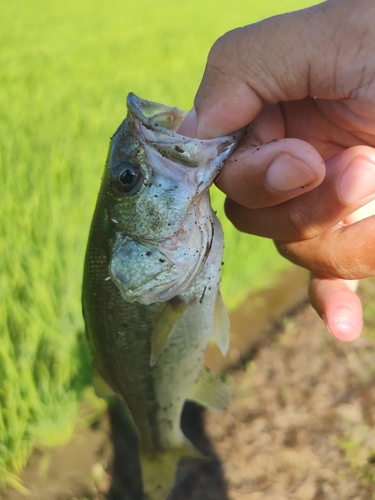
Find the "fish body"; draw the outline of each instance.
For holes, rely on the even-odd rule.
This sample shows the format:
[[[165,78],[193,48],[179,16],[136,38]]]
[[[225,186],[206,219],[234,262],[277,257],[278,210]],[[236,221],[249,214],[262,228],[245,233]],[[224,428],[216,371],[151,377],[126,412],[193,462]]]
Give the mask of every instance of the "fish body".
[[[203,359],[210,338],[214,336],[223,352],[227,350],[229,325],[219,291],[222,260],[223,238],[220,224],[210,205],[208,188],[240,138],[240,134],[206,141],[182,137],[175,132],[187,114],[179,110],[140,99],[131,93],[127,100],[128,114],[112,139],[88,241],[83,280],[83,310],[87,333],[93,352],[95,368],[116,395],[125,402],[138,433],[144,488],[151,500],[165,499],[172,482],[176,463],[179,457],[193,453],[180,428],[180,418],[184,402],[189,398],[217,409],[228,404],[228,393],[217,378],[203,368]]]

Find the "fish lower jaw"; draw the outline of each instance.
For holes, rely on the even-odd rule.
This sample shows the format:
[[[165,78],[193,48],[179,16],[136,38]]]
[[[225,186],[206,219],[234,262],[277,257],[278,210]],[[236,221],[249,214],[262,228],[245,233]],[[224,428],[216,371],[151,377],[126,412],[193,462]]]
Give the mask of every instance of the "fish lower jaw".
[[[165,302],[176,296],[179,292],[171,294],[169,284],[161,290],[159,286],[149,287],[153,283],[151,282],[146,283],[139,287],[135,288],[131,288],[124,286],[122,282],[113,278],[112,278],[114,282],[119,290],[122,297],[126,302],[131,303],[136,302],[143,305],[149,305],[158,302]]]
[[[211,217],[210,208],[206,218],[201,218],[200,224],[195,224],[193,218],[190,224],[186,223],[180,231],[160,245],[147,241],[138,241],[126,235],[118,234],[109,269],[110,276],[118,288],[124,300],[130,303],[137,302],[144,305],[149,305],[156,302],[166,302],[174,297],[187,291],[202,270],[210,253],[214,234],[214,223]]]

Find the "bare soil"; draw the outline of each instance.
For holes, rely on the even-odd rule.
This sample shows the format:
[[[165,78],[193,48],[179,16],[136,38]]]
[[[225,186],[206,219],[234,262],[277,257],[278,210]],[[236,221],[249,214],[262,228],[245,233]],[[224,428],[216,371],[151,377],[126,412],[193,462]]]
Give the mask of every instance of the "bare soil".
[[[183,430],[199,449],[212,459],[203,462],[192,459],[181,460],[171,500],[375,500],[375,386],[375,335],[364,335],[354,343],[342,344],[330,337],[321,321],[308,304],[300,306],[291,314],[286,315],[279,303],[280,314],[277,319],[271,311],[261,325],[262,333],[236,347],[238,353],[227,359],[231,366],[226,379],[233,393],[233,402],[226,412],[219,414],[209,413],[192,404],[186,405],[182,421]],[[110,499],[129,499],[136,480],[137,465],[131,438],[127,439],[116,421],[116,410],[109,414],[113,424],[114,446],[111,441],[109,421],[107,417],[93,428],[78,434],[68,446],[55,451],[47,465],[45,456],[35,452],[22,477],[31,499],[46,500],[104,500],[113,477],[117,485],[125,485],[125,493],[111,494]],[[367,331],[375,327],[370,305],[375,292],[375,282],[370,280],[361,293],[367,311]],[[24,500],[24,496],[13,490],[3,495],[3,500]],[[245,322],[251,331],[253,324],[249,316]],[[215,367],[215,353],[208,362]],[[304,302],[304,291],[299,291],[299,299]]]

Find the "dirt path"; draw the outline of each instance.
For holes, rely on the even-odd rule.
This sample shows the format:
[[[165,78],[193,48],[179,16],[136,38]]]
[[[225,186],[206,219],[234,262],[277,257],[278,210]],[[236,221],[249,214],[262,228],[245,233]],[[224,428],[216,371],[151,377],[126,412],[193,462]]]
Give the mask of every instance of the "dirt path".
[[[253,359],[234,370],[227,376],[233,395],[233,402],[227,411],[218,415],[204,412],[190,404],[184,414],[184,430],[198,447],[217,458],[203,464],[187,459],[181,465],[179,473],[179,486],[173,494],[173,500],[364,500],[375,499],[375,386],[375,341],[366,336],[351,344],[338,343],[327,334],[321,321],[308,305],[291,316],[284,318],[279,326],[269,329],[268,342],[253,354]],[[102,500],[108,485],[108,477],[105,472],[110,462],[111,450],[108,437],[108,424],[102,421],[97,430],[92,429],[75,438],[80,442],[57,451],[43,480],[38,478],[36,466],[25,471],[24,479],[31,492],[29,498],[41,500]],[[370,281],[362,293],[366,303],[370,304],[375,294],[375,283]],[[4,496],[4,500],[19,500],[25,498],[14,491]],[[375,314],[367,306],[368,328],[373,328]],[[85,475],[77,476],[77,462],[86,462]]]
[[[327,334],[313,311],[308,306],[292,318],[286,320],[275,343],[263,349],[245,371],[240,370],[232,374],[233,403],[225,415],[206,415],[206,428],[224,468],[224,473],[228,483],[228,498],[232,500],[324,500],[374,499],[375,483],[375,433],[374,429],[375,405],[374,368],[375,346],[373,341],[362,339],[354,344],[340,344]]]

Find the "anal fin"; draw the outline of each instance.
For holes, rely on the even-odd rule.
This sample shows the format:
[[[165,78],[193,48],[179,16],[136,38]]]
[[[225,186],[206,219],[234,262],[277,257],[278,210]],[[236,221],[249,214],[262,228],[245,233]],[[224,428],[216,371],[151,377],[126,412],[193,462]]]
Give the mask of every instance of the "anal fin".
[[[219,377],[207,368],[205,368],[200,374],[192,390],[187,399],[193,401],[214,411],[219,412],[224,410],[229,406],[231,397],[230,390]]]

